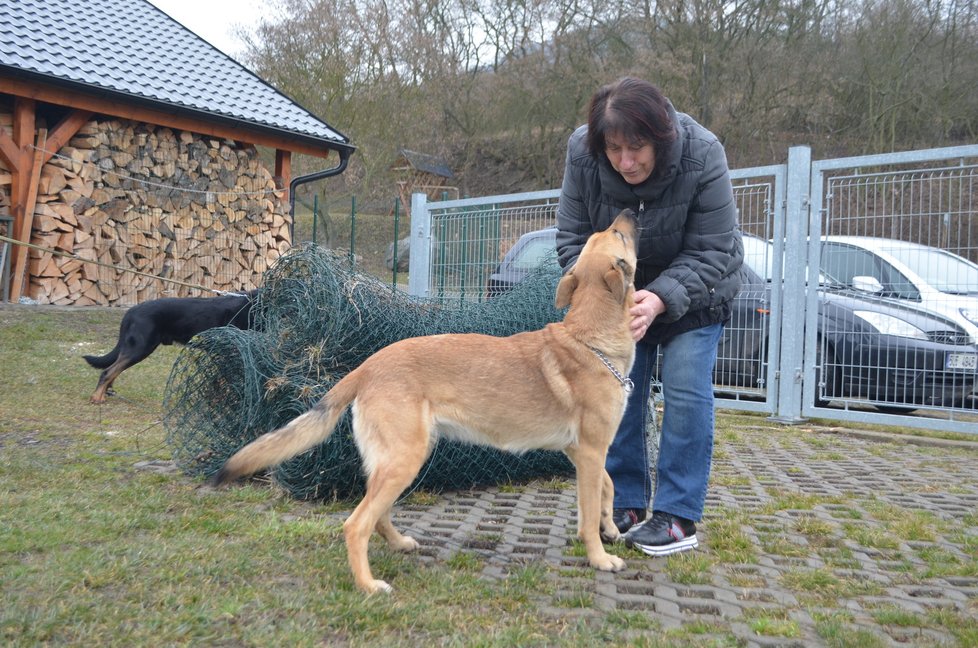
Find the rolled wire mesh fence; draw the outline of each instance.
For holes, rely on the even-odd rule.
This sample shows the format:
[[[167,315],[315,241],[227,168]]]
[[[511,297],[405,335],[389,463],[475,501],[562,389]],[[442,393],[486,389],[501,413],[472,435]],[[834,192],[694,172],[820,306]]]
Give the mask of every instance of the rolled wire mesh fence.
[[[168,379],[164,400],[164,425],[175,462],[188,473],[201,476],[216,472],[235,451],[258,436],[284,424],[318,401],[334,383],[374,352],[394,342],[413,336],[452,332],[471,332],[504,336],[540,328],[563,317],[553,304],[559,273],[555,263],[546,264],[506,294],[482,303],[426,301],[410,297],[377,278],[355,271],[348,258],[312,245],[289,252],[267,275],[256,305],[256,328],[246,331],[230,328],[212,329],[197,337],[180,355]],[[489,448],[448,441],[438,442],[414,486],[433,490],[461,488],[569,474],[573,467],[561,452],[537,451],[516,455]],[[275,468],[272,477],[298,499],[314,499],[353,496],[363,491],[364,482],[347,412],[329,441]],[[481,358],[467,358],[475,366]]]

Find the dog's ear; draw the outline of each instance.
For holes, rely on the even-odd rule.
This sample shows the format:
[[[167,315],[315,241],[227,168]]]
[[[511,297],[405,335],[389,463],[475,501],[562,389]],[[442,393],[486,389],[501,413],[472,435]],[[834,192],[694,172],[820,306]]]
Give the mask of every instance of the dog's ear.
[[[562,277],[559,282],[556,293],[555,304],[558,309],[568,307],[571,302],[571,297],[578,285],[578,280],[572,271]]]
[[[604,282],[609,291],[618,303],[624,303],[625,298],[630,279],[627,275],[625,270],[626,266],[619,262],[612,265],[604,275]]]

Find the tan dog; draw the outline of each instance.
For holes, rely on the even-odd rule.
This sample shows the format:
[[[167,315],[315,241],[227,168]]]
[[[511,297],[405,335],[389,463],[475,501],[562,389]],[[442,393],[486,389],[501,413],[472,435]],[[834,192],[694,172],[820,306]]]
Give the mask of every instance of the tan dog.
[[[446,334],[404,339],[377,352],[341,380],[312,409],[276,431],[265,434],[234,454],[212,480],[219,485],[277,464],[317,445],[329,436],[348,404],[353,406],[353,433],[367,476],[366,495],[343,525],[348,557],[358,588],[368,593],[391,590],[386,582],[374,579],[368,561],[368,540],[375,529],[395,550],[416,550],[418,542],[398,532],[391,522],[391,508],[399,496],[415,479],[439,436],[487,445],[514,452],[542,449],[563,450],[576,466],[578,501],[578,532],[593,568],[617,572],[625,567],[624,560],[605,551],[601,537],[613,542],[619,535],[612,519],[613,485],[604,467],[606,455],[625,409],[627,377],[634,358],[634,343],[629,332],[629,310],[633,304],[637,222],[633,213],[626,209],[606,231],[591,235],[572,270],[558,282],[556,306],[570,306],[563,322],[503,338],[477,334]]]

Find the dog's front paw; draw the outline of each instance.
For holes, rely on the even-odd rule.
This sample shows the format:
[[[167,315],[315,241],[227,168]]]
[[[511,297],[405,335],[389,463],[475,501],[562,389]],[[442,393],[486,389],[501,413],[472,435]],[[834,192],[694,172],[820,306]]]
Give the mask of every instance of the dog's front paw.
[[[626,565],[624,560],[617,556],[605,553],[605,555],[590,559],[591,566],[601,571],[618,572],[623,570]]]

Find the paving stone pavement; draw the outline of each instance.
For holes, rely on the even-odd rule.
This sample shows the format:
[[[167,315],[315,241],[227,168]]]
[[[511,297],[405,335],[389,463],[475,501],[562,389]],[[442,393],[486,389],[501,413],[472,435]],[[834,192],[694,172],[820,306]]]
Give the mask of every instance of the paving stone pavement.
[[[696,628],[697,640],[752,646],[809,646],[830,644],[829,627],[878,645],[968,646],[978,631],[978,443],[937,442],[922,446],[879,434],[874,439],[810,428],[743,427],[718,437],[705,516],[699,527],[700,550],[664,559],[647,557],[620,544],[611,550],[627,560],[626,570],[616,574],[593,571],[572,541],[576,533],[576,503],[572,480],[539,482],[523,487],[487,489],[443,494],[435,505],[399,505],[395,510],[395,523],[421,542],[421,560],[444,561],[460,551],[477,554],[484,562],[483,576],[501,579],[535,561],[544,561],[553,580],[553,595],[540,602],[544,613],[564,617],[599,618],[615,610],[646,628]],[[626,631],[625,641],[652,631]],[[954,633],[962,623],[970,623],[970,634]]]

